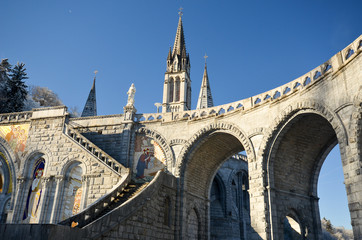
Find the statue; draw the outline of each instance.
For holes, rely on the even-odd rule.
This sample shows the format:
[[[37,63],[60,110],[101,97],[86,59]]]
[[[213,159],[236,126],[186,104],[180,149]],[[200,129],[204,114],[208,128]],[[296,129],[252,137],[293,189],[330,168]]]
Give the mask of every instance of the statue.
[[[134,100],[136,89],[134,86],[133,82],[127,93],[128,95],[127,105],[125,106],[132,106],[133,108],[134,104]]]

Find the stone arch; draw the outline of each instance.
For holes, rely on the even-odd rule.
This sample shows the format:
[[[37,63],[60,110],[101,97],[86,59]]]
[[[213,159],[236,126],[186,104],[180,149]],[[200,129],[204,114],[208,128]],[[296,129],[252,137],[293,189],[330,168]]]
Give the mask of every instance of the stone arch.
[[[158,132],[154,130],[144,127],[140,127],[136,132],[136,133],[141,134],[145,134],[145,136],[149,137],[155,140],[162,149],[164,151],[166,159],[166,163],[165,170],[168,171],[168,169],[173,168],[174,166],[175,161],[174,160],[173,153],[170,146],[167,142],[166,138]]]
[[[2,155],[1,157],[7,162],[9,170],[9,184],[11,184],[11,191],[13,195],[15,194],[16,190],[16,172],[18,172],[20,168],[20,160],[16,158],[16,156],[13,151],[12,151],[10,146],[5,139],[4,139],[0,137],[0,154]]]
[[[74,165],[80,165],[82,169],[84,175],[88,173],[88,167],[84,161],[83,160],[66,157],[60,162],[62,162],[64,163],[58,175],[65,176],[69,168],[70,168]]]
[[[175,173],[180,177],[179,187],[181,196],[183,203],[189,206],[189,202],[197,202],[202,210],[202,215],[201,222],[203,227],[202,237],[206,238],[209,231],[210,212],[209,211],[209,196],[212,185],[212,181],[221,165],[230,157],[235,154],[244,150],[250,157],[251,162],[256,158],[250,141],[242,131],[236,126],[232,124],[223,122],[219,122],[208,125],[200,130],[189,139],[184,145],[177,160]],[[181,210],[180,215],[180,221],[183,222],[187,219],[186,213]]]
[[[184,145],[176,161],[176,176],[180,176],[182,173],[186,164],[187,159],[187,155],[193,150],[194,150],[195,146],[202,142],[204,138],[215,132],[223,132],[231,135],[238,139],[240,143],[244,146],[246,153],[248,157],[248,161],[255,161],[255,153],[250,140],[246,137],[247,135],[243,132],[236,126],[234,124],[222,122],[213,123],[201,129],[192,136]]]
[[[32,176],[32,172],[35,162],[40,158],[44,158],[46,163],[45,166],[44,171],[44,175],[46,175],[48,168],[48,164],[46,164],[50,161],[49,152],[41,150],[42,149],[34,149],[34,151],[28,153],[24,158],[24,168],[22,172],[21,171],[21,176],[26,178],[30,178],[31,174]]]
[[[58,209],[57,214],[58,221],[60,221],[70,217],[78,213],[84,206],[86,198],[86,192],[87,190],[83,180],[86,173],[87,169],[83,161],[73,159],[68,161],[63,167],[61,173],[63,180],[60,188],[59,186],[57,195],[60,199],[59,206],[54,206]]]
[[[304,222],[297,210],[296,210],[292,208],[288,210],[287,211],[287,212],[282,215],[282,219],[279,220],[283,222],[283,232],[284,238],[282,239],[297,239],[295,240],[301,239],[305,239],[306,236],[307,238],[308,230],[304,225]]]
[[[267,198],[266,200],[269,204],[269,216],[265,216],[271,225],[271,234],[276,238],[281,238],[283,233],[280,223],[272,212],[277,212],[279,216],[282,211],[289,207],[293,200],[299,202],[300,206],[306,207],[304,213],[309,224],[320,226],[319,211],[317,199],[317,183],[319,172],[324,161],[330,150],[339,142],[341,150],[348,144],[347,139],[347,134],[340,119],[324,105],[311,101],[305,101],[288,106],[275,121],[272,128],[268,129],[262,141],[262,146],[257,158],[262,160],[264,176],[264,185],[266,186]],[[315,230],[314,237],[318,236],[320,230]],[[289,200],[283,202],[283,196]],[[288,157],[288,161],[282,160]],[[313,138],[313,142],[309,141]]]
[[[41,147],[39,147],[29,148],[26,155],[24,157],[24,165],[23,163],[24,168],[22,172],[20,172],[20,176],[25,178],[30,176],[33,165],[37,159],[37,158],[42,157],[44,158],[46,162],[44,170],[44,173],[48,173],[47,172],[48,163],[51,161],[52,157],[52,151],[50,151],[47,147],[43,146]]]
[[[228,190],[223,180],[219,174],[216,174],[213,180],[212,187],[211,185],[210,192],[210,203],[212,206],[212,200],[213,202],[212,196],[214,184],[214,182],[218,185],[215,187],[219,188],[216,190],[220,191],[218,193],[220,197],[220,204],[222,212],[222,213],[225,217],[226,213],[226,204],[228,193],[229,195]]]

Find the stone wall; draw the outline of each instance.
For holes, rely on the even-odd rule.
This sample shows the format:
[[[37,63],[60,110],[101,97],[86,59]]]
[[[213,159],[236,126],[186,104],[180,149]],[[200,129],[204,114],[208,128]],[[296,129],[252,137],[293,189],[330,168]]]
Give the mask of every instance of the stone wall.
[[[177,230],[176,193],[176,178],[163,172],[159,172],[151,183],[136,196],[113,211],[87,226],[83,229],[87,232],[85,236],[86,239],[100,239],[104,240],[119,239],[174,239]]]

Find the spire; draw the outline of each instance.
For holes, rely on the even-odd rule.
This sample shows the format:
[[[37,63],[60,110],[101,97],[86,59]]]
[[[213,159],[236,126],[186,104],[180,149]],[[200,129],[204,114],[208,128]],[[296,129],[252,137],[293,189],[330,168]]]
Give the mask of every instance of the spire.
[[[95,73],[93,84],[89,94],[85,105],[82,113],[81,117],[96,116],[97,116],[96,99],[96,91],[95,87],[96,75],[98,71],[93,72]]]
[[[203,77],[201,87],[199,96],[196,109],[199,109],[213,107],[213,101],[210,87],[209,78],[208,80],[207,66],[206,59],[208,56],[207,57],[205,53],[204,59],[205,57],[205,65]]]
[[[174,56],[175,54],[180,55],[181,55],[183,48],[185,48],[185,52],[186,52],[186,48],[184,36],[183,26],[182,21],[182,17],[183,13],[182,12],[182,8],[180,8],[179,16],[179,20],[176,35],[173,50],[172,55]]]
[[[171,47],[170,47],[168,55],[167,60],[171,60],[172,58],[171,51]]]

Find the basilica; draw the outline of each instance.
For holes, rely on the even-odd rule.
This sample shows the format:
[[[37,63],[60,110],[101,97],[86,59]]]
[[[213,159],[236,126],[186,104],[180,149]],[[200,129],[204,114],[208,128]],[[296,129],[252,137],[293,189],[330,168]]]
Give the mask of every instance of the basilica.
[[[131,84],[122,114],[97,116],[96,91],[96,76],[80,117],[71,117],[66,106],[33,109],[33,111],[0,114],[0,239],[229,239],[322,239],[322,233],[318,202],[317,183],[321,167],[330,150],[339,143],[355,240],[362,238],[362,177],[360,173],[362,141],[362,56],[362,35],[344,49],[316,68],[296,79],[259,95],[214,107],[205,54],[205,65],[196,109],[191,109],[191,88],[190,57],[186,47],[182,15],[180,11],[173,49],[169,49],[166,61],[166,70],[163,83],[162,111],[155,113],[138,113],[136,109],[136,86]]]

